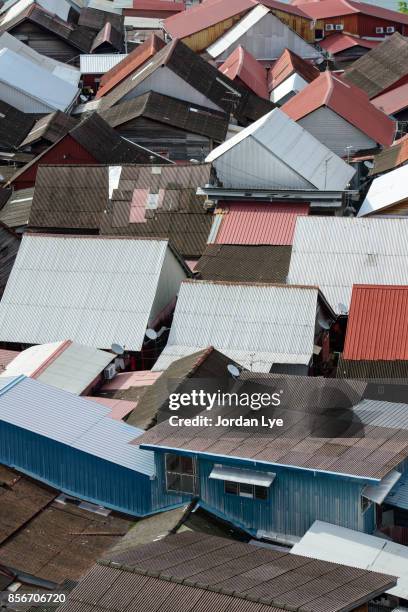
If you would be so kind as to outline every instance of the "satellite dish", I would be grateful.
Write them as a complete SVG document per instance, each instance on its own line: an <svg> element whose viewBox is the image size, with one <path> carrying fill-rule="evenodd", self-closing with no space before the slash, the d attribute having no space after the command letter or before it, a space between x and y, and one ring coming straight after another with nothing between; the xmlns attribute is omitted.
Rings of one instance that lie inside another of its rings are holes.
<svg viewBox="0 0 408 612"><path fill-rule="evenodd" d="M325 330L329 330L330 329L330 325L326 321L319 319L318 318L318 323L321 328Z"/></svg>
<svg viewBox="0 0 408 612"><path fill-rule="evenodd" d="M146 331L146 337L150 340L157 340L158 336L158 333L153 329L148 328Z"/></svg>
<svg viewBox="0 0 408 612"><path fill-rule="evenodd" d="M374 163L371 161L367 160L365 161L364 162L364 166L368 168L368 169L372 169L374 167Z"/></svg>
<svg viewBox="0 0 408 612"><path fill-rule="evenodd" d="M81 102L86 103L88 100L87 96L86 96L82 94L78 97L80 97Z"/></svg>
<svg viewBox="0 0 408 612"><path fill-rule="evenodd" d="M240 371L238 367L233 364L228 364L227 369L233 378L238 378L240 374Z"/></svg>
<svg viewBox="0 0 408 612"><path fill-rule="evenodd" d="M111 351L116 354L119 355L123 355L124 351L124 347L123 347L120 345L115 343L111 345Z"/></svg>
<svg viewBox="0 0 408 612"><path fill-rule="evenodd" d="M338 311L340 314L344 314L344 315L348 314L348 309L346 305L342 303L339 303L338 306Z"/></svg>

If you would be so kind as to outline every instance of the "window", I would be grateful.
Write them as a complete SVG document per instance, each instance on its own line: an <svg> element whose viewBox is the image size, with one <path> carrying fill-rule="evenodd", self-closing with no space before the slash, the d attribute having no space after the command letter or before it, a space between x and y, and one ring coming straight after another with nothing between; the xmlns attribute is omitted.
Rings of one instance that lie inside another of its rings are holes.
<svg viewBox="0 0 408 612"><path fill-rule="evenodd" d="M253 499L264 500L268 500L268 488L263 486L254 485L245 483L239 483L235 482L225 481L224 486L225 493L242 497Z"/></svg>
<svg viewBox="0 0 408 612"><path fill-rule="evenodd" d="M361 512L363 513L365 512L371 507L372 503L370 500L363 496L361 496Z"/></svg>
<svg viewBox="0 0 408 612"><path fill-rule="evenodd" d="M197 478L196 461L192 457L181 456L173 454L166 454L165 458L166 470L166 489L169 491L173 491L182 493L193 494L197 493Z"/></svg>
<svg viewBox="0 0 408 612"><path fill-rule="evenodd" d="M325 24L325 29L326 31L330 31L334 30L334 25L332 24Z"/></svg>
<svg viewBox="0 0 408 612"><path fill-rule="evenodd" d="M384 28L382 27L376 27L375 30L376 33L379 34L384 33Z"/></svg>

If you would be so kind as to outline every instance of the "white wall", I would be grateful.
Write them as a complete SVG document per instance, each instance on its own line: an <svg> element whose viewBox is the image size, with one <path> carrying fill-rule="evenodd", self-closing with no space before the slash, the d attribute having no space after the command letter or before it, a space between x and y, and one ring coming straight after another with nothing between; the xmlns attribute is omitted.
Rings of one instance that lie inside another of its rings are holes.
<svg viewBox="0 0 408 612"><path fill-rule="evenodd" d="M181 282L187 278L186 272L176 257L171 250L167 248L165 258L163 263L155 297L149 319L149 325L157 316L170 302L178 293Z"/></svg>

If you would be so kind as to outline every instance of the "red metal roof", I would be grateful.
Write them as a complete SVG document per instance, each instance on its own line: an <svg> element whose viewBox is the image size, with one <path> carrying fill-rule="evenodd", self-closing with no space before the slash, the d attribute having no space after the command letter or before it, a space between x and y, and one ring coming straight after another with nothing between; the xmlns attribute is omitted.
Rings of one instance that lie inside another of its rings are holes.
<svg viewBox="0 0 408 612"><path fill-rule="evenodd" d="M129 10L140 11L155 11L172 12L176 13L185 10L185 4L183 0L133 0L133 7Z"/></svg>
<svg viewBox="0 0 408 612"><path fill-rule="evenodd" d="M96 95L97 100L105 95L121 82L132 72L136 70L144 64L148 60L156 54L156 52L165 46L165 42L155 34L151 34L145 42L134 50L118 64L102 76L100 86Z"/></svg>
<svg viewBox="0 0 408 612"><path fill-rule="evenodd" d="M223 64L218 69L232 80L239 78L242 82L246 86L259 96L268 99L267 72L266 68L250 53L243 47L239 45L231 54Z"/></svg>
<svg viewBox="0 0 408 612"><path fill-rule="evenodd" d="M290 50L287 48L277 60L269 72L268 83L269 91L271 91L293 74L296 73L309 83L319 76L320 72L317 68Z"/></svg>
<svg viewBox="0 0 408 612"><path fill-rule="evenodd" d="M295 2L294 4L312 19L319 19L332 18L357 13L386 20L393 23L408 24L408 15L378 6L363 2L359 2L352 0L322 0L311 2Z"/></svg>
<svg viewBox="0 0 408 612"><path fill-rule="evenodd" d="M319 42L319 46L326 51L334 55L345 50L358 46L371 49L379 45L383 41L372 41L342 33L336 33L328 36L323 40Z"/></svg>
<svg viewBox="0 0 408 612"><path fill-rule="evenodd" d="M321 107L326 106L381 145L391 145L395 136L396 124L386 114L376 108L370 101L366 93L355 86L341 80L328 71L326 71L281 107L284 112L296 122Z"/></svg>
<svg viewBox="0 0 408 612"><path fill-rule="evenodd" d="M343 357L348 360L408 360L408 286L393 286L355 285L353 289Z"/></svg>
<svg viewBox="0 0 408 612"><path fill-rule="evenodd" d="M302 202L293 202L289 204L241 202L243 203L221 203L222 211L218 214L222 215L222 221L214 241L217 244L254 245L292 245L297 216L309 215L309 205Z"/></svg>
<svg viewBox="0 0 408 612"><path fill-rule="evenodd" d="M408 82L379 96L371 100L372 104L373 104L388 115L396 113L408 107Z"/></svg>
<svg viewBox="0 0 408 612"><path fill-rule="evenodd" d="M20 353L19 351L16 351L4 349L0 349L0 373L5 370L6 366L14 360Z"/></svg>
<svg viewBox="0 0 408 612"><path fill-rule="evenodd" d="M260 4L272 9L280 10L288 13L304 17L306 19L310 18L298 7L274 0L207 0L199 5L170 17L164 21L165 30L174 38L182 39L212 26L232 17L246 12Z"/></svg>

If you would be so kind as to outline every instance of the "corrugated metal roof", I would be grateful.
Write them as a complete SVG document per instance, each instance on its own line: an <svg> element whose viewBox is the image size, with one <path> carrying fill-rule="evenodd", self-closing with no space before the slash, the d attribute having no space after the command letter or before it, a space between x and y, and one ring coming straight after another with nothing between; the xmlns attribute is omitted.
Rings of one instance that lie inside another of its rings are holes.
<svg viewBox="0 0 408 612"><path fill-rule="evenodd" d="M385 539L359 532L316 520L300 541L292 549L292 553L323 560L344 564L353 567L358 567L393 575L398 577L398 585L386 591L390 594L404 599L408 599L408 548Z"/></svg>
<svg viewBox="0 0 408 612"><path fill-rule="evenodd" d="M212 231L210 243L220 244L263 245L292 245L297 216L307 215L309 211L309 205L302 202L296 203L291 202L287 204L273 203L247 203L243 202L231 203L218 203L220 209L215 215L221 217L221 225L216 217L215 224L218 229L216 233Z"/></svg>
<svg viewBox="0 0 408 612"><path fill-rule="evenodd" d="M268 99L267 72L266 68L250 53L243 47L239 45L231 54L223 64L218 69L232 80L238 78L255 93L261 97Z"/></svg>
<svg viewBox="0 0 408 612"><path fill-rule="evenodd" d="M274 363L286 363L309 364L313 351L318 293L316 288L306 288L268 285L220 283L200 281L190 282L182 282L167 346L153 368L155 371L167 369L168 365L181 356L186 356L206 347L212 346L240 364L254 371L269 372Z"/></svg>
<svg viewBox="0 0 408 612"><path fill-rule="evenodd" d="M373 360L408 361L408 330L406 324L408 313L408 286L369 286L353 286L353 288L343 358L347 360Z"/></svg>
<svg viewBox="0 0 408 612"><path fill-rule="evenodd" d="M321 41L319 41L319 46L327 52L333 55L356 46L360 46L364 48L371 49L379 45L381 41L368 40L340 32L341 33L335 33L328 36Z"/></svg>
<svg viewBox="0 0 408 612"><path fill-rule="evenodd" d="M317 68L289 49L285 49L282 54L268 72L268 82L269 90L271 91L286 80L287 78L295 73L299 75L302 79L308 83L317 78L320 74Z"/></svg>
<svg viewBox="0 0 408 612"><path fill-rule="evenodd" d="M289 283L312 284L319 286L334 310L338 313L342 311L339 304L343 304L349 309L353 284L408 285L408 220L375 218L366 219L309 217L297 218L288 278Z"/></svg>
<svg viewBox="0 0 408 612"><path fill-rule="evenodd" d="M393 115L408 107L408 84L404 84L371 100L373 104L388 115Z"/></svg>
<svg viewBox="0 0 408 612"><path fill-rule="evenodd" d="M274 109L213 150L206 158L206 162L212 162L224 187L239 188L302 188L324 190L343 190L356 171L352 168L279 109Z"/></svg>
<svg viewBox="0 0 408 612"><path fill-rule="evenodd" d="M80 70L81 74L104 74L110 70L127 57L127 54L80 54Z"/></svg>
<svg viewBox="0 0 408 612"><path fill-rule="evenodd" d="M341 80L328 71L325 71L316 79L282 106L282 111L294 120L298 121L323 106L327 107L379 144L388 146L392 144L396 130L396 123L371 103L366 93L354 86Z"/></svg>
<svg viewBox="0 0 408 612"><path fill-rule="evenodd" d="M23 351L7 366L6 370L1 376L17 376L23 374L60 389L79 395L93 382L102 371L114 358L113 354L67 341L35 346Z"/></svg>
<svg viewBox="0 0 408 612"><path fill-rule="evenodd" d="M12 99L17 109L21 103L20 96L12 92L23 93L25 97L33 101L33 106L31 112L38 112L37 107L38 103L43 104L45 109L65 111L73 103L78 93L77 86L54 75L37 64L7 48L2 48L0 52L0 80L10 90L8 103ZM19 109L29 113L26 107Z"/></svg>
<svg viewBox="0 0 408 612"><path fill-rule="evenodd" d="M408 510L408 477L406 476L401 478L393 489L388 495L385 500L385 503L390 505L404 510Z"/></svg>
<svg viewBox="0 0 408 612"><path fill-rule="evenodd" d="M353 410L363 424L382 428L404 430L408 431L408 405L405 404L366 399L357 404Z"/></svg>
<svg viewBox="0 0 408 612"><path fill-rule="evenodd" d="M385 149L378 154L374 156L374 167L370 174L375 175L391 170L405 163L408 159L408 134L397 141L392 146Z"/></svg>
<svg viewBox="0 0 408 612"><path fill-rule="evenodd" d="M0 221L12 228L24 227L28 224L34 193L34 188L24 190L14 191L9 199L0 211Z"/></svg>
<svg viewBox="0 0 408 612"><path fill-rule="evenodd" d="M23 236L21 247L0 306L0 337L4 340L29 344L39 344L56 341L63 337L69 338L78 343L97 348L110 348L112 343L118 343L130 350L141 350L146 328L151 315L158 288L159 279L168 247L167 241L150 239L55 236L35 234ZM179 279L186 277L181 264L175 277L167 277L163 308L174 296Z"/></svg>
<svg viewBox="0 0 408 612"><path fill-rule="evenodd" d="M128 443L144 431L108 418L110 410L98 404L31 379L23 377L0 379L0 419L6 422L103 459L149 476L154 476L154 454L148 451L144 451ZM8 382L9 388L4 387Z"/></svg>
<svg viewBox="0 0 408 612"><path fill-rule="evenodd" d="M371 184L367 194L357 216L362 217L384 211L388 208L408 200L408 166L402 166L382 175L382 176L375 178Z"/></svg>
<svg viewBox="0 0 408 612"><path fill-rule="evenodd" d="M87 396L86 398L87 400L96 402L110 409L109 417L115 420L121 421L130 413L135 409L137 405L137 401L129 401L111 398L98 397L92 396Z"/></svg>
<svg viewBox="0 0 408 612"><path fill-rule="evenodd" d="M395 23L408 24L408 17L396 11L390 10L380 6L364 2L360 2L353 0L324 0L317 2L296 2L297 6L312 19L322 19L360 13L367 16L375 17Z"/></svg>

